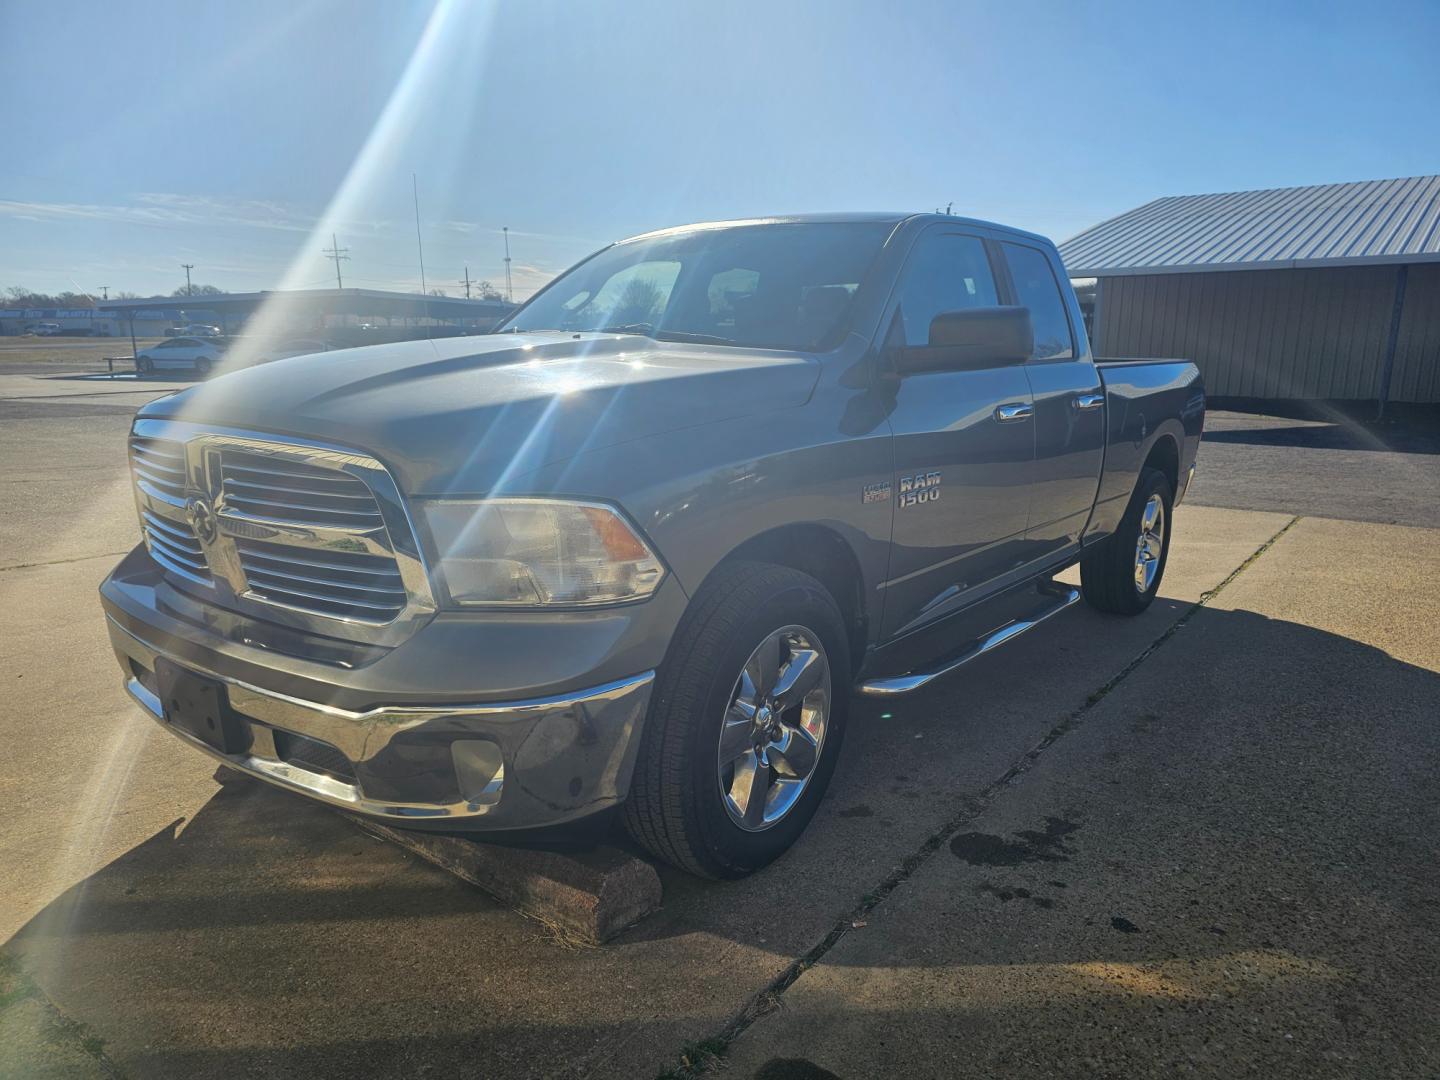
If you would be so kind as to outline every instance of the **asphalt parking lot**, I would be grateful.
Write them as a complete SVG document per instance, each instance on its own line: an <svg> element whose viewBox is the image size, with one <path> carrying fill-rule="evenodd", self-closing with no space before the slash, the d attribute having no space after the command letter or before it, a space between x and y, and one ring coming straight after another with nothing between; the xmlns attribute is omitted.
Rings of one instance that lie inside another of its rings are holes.
<svg viewBox="0 0 1440 1080"><path fill-rule="evenodd" d="M740 883L706 884L666 871L664 909L606 946L580 949L323 809L222 773L137 714L119 689L93 589L136 536L122 445L132 410L170 385L10 369L0 373L0 607L10 621L0 642L5 752L0 764L0 1075L164 1077L426 1075L650 1077L719 1059L732 1077L995 1076L1432 1076L1440 1072L1439 876L1440 668L1440 436L1426 429L1367 428L1231 414L1213 416L1192 501L1180 508L1163 596L1144 617L1119 621L1076 607L961 675L885 711L860 706L829 796L803 842L770 870Z"/></svg>

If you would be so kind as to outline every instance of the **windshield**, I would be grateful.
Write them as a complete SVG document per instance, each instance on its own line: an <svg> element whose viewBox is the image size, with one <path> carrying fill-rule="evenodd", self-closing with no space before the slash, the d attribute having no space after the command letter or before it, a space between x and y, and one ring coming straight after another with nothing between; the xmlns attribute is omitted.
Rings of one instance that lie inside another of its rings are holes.
<svg viewBox="0 0 1440 1080"><path fill-rule="evenodd" d="M833 346L847 325L854 293L892 228L887 222L773 224L699 229L621 243L608 248L561 277L502 325L499 331L603 331L644 334L658 339L808 351Z"/></svg>

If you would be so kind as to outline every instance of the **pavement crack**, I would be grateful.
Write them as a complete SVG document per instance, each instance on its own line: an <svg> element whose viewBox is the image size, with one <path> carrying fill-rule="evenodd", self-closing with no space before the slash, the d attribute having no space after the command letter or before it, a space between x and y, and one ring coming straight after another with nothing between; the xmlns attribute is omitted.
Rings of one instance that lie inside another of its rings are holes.
<svg viewBox="0 0 1440 1080"><path fill-rule="evenodd" d="M1049 748L1080 725L1087 714L1251 566L1302 519L1299 515L1290 518L1281 528L1239 564L1216 587L1201 594L1200 598L1141 652L1081 703L975 796L964 797L960 810L933 832L876 887L864 895L856 906L838 918L825 937L752 997L718 1034L705 1042L714 1049L710 1057L698 1064L686 1057L680 1066L659 1074L667 1078L697 1077L707 1070L710 1062L720 1059L731 1044L759 1019L783 1006L783 995L808 969L818 963L846 934L851 932L899 886L911 877L940 849L991 805L1002 791L1030 769Z"/></svg>
<svg viewBox="0 0 1440 1080"><path fill-rule="evenodd" d="M130 549L119 550L61 559L11 565L0 567L0 573L16 570L66 564L87 561L100 558L109 558L128 554Z"/></svg>
<svg viewBox="0 0 1440 1080"><path fill-rule="evenodd" d="M41 1018L36 1029L21 1028L17 1036L22 1040L28 1037L33 1046L11 1046L12 1050L33 1052L38 1059L47 1059L52 1051L48 1048L59 1046L70 1052L86 1056L94 1060L104 1074L116 1080L124 1080L123 1073L104 1050L105 1041L88 1026L66 1015L49 997L30 974L25 971L17 958L7 950L0 950L0 1008L0 1014L28 1002L38 1008Z"/></svg>

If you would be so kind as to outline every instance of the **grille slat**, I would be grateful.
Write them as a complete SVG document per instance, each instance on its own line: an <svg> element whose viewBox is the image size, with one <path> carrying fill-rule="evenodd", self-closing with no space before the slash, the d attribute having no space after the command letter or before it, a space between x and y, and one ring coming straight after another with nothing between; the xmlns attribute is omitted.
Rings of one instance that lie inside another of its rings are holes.
<svg viewBox="0 0 1440 1080"><path fill-rule="evenodd" d="M273 570L246 563L245 568L252 586L264 578L284 589L288 581L298 583L302 588L308 586L320 586L332 589L338 589L372 599L403 605L405 593L399 588L386 588L348 583L336 580Z"/></svg>
<svg viewBox="0 0 1440 1080"><path fill-rule="evenodd" d="M272 601L337 615L363 617L364 612L385 613L387 622L397 611L399 605L377 603L345 598L292 588L284 588L251 580L251 591Z"/></svg>
<svg viewBox="0 0 1440 1080"><path fill-rule="evenodd" d="M392 561L387 559L377 559L374 567L325 561L318 557L312 557L315 553L305 551L302 564L313 570L328 570L340 573L347 573L381 577L393 581L397 589L402 588L402 580ZM283 555L267 554L260 550L258 544L246 545L245 556L248 561L257 561L275 563L282 565L294 565L297 561L288 553ZM373 556L363 556L368 559Z"/></svg>
<svg viewBox="0 0 1440 1080"><path fill-rule="evenodd" d="M131 462L132 468L137 478L143 480L163 496L177 503L183 502L185 482L185 458L182 444L166 440L137 437L130 440Z"/></svg>
<svg viewBox="0 0 1440 1080"><path fill-rule="evenodd" d="M222 459L223 488L227 507L255 517L292 523L367 530L381 528L384 522L375 498L363 481L344 472L245 451L226 451Z"/></svg>
<svg viewBox="0 0 1440 1080"><path fill-rule="evenodd" d="M251 591L261 598L329 616L387 623L405 608L407 595L394 560L390 556L313 550L237 538L237 550Z"/></svg>
<svg viewBox="0 0 1440 1080"><path fill-rule="evenodd" d="M213 580L206 557L199 541L186 525L164 520L148 511L143 511L142 521L147 547L152 557L165 568L190 579L209 584Z"/></svg>
<svg viewBox="0 0 1440 1080"><path fill-rule="evenodd" d="M227 478L227 486L231 489L251 489L265 493L283 493L287 495L304 496L312 496L327 499L357 500L363 504L374 505L373 497L367 492L359 494L317 490L290 486L275 486L247 481L239 480L232 476Z"/></svg>

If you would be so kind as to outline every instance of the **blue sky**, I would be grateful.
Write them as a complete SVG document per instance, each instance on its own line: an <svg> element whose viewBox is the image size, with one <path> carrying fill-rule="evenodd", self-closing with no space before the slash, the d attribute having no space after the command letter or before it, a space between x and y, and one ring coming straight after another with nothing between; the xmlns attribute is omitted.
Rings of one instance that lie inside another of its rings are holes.
<svg viewBox="0 0 1440 1080"><path fill-rule="evenodd" d="M418 289L410 174L418 174L428 284L455 293L464 264L474 279L503 280L500 226L511 227L517 298L607 240L679 222L802 210L927 209L953 201L956 212L1005 221L1059 238L1161 195L1440 173L1440 3L1032 3L668 2L522 3L293 0L225 3L0 2L0 99L7 104L0 164L0 287L169 292L192 262L196 280L232 290L334 284L321 250L333 229L350 252L345 285Z"/></svg>

